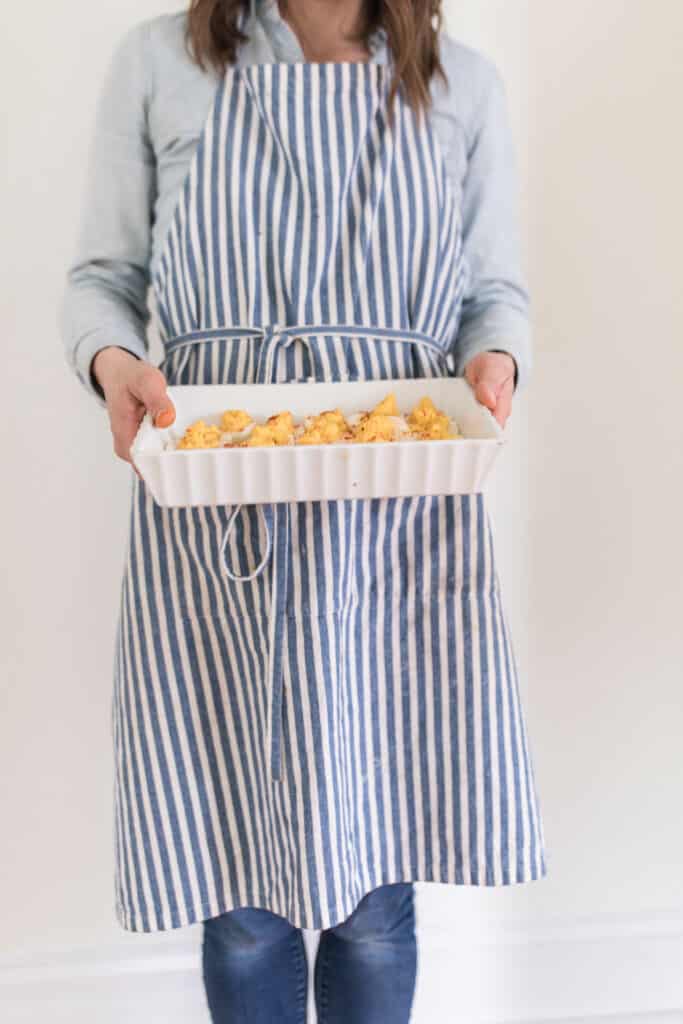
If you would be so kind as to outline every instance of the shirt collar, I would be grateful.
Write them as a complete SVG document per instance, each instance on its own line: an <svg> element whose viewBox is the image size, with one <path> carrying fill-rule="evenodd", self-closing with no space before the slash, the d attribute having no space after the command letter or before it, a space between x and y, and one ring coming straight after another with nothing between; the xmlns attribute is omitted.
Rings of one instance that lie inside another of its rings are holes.
<svg viewBox="0 0 683 1024"><path fill-rule="evenodd" d="M256 44L257 54L261 60L272 60L278 62L299 62L305 60L301 46L295 34L281 14L277 0L250 0L250 14L245 30L252 44ZM368 41L371 63L388 64L388 50L386 32L380 25L372 34ZM269 56L264 51L266 46L271 51Z"/></svg>

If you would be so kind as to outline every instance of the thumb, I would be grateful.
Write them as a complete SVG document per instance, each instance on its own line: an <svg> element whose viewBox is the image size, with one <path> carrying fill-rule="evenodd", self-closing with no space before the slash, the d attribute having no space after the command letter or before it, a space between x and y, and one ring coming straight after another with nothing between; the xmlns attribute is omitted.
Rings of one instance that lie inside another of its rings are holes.
<svg viewBox="0 0 683 1024"><path fill-rule="evenodd" d="M166 390L167 386L165 377L161 371L154 367L144 366L139 369L133 389L135 395L152 416L155 427L169 427L175 420L175 410Z"/></svg>

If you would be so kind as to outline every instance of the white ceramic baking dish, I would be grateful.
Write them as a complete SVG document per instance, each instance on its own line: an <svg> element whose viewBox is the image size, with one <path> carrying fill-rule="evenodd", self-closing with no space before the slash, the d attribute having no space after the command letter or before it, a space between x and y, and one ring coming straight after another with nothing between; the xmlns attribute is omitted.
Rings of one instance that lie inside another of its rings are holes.
<svg viewBox="0 0 683 1024"><path fill-rule="evenodd" d="M303 383L169 387L169 396L176 407L176 421L170 428L158 429L145 416L131 449L133 461L157 502L164 507L204 506L469 493L479 492L505 440L502 429L488 409L477 401L467 381L461 377L326 383ZM169 440L178 439L188 425L198 419L217 423L225 409L245 409L257 420L288 409L296 419L338 407L346 415L372 408L390 392L395 394L400 412L408 412L423 396L429 396L439 408L456 419L464 438L454 440L294 446L192 450L167 450Z"/></svg>

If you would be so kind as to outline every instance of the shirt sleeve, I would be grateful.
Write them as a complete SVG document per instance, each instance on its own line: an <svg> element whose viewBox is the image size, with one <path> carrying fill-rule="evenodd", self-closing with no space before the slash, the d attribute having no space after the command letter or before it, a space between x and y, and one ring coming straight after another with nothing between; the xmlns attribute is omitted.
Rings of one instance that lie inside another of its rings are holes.
<svg viewBox="0 0 683 1024"><path fill-rule="evenodd" d="M461 375L470 358L484 351L505 351L515 360L515 389L526 387L532 366L532 358L528 294L522 277L519 229L519 202L516 160L504 86L496 69L489 64L488 85L474 121L474 129L470 136L467 169L463 186L462 218L466 281L461 320L455 346L456 374Z"/></svg>
<svg viewBox="0 0 683 1024"><path fill-rule="evenodd" d="M60 327L68 362L85 388L101 401L102 395L90 371L93 358L103 347L118 346L144 360L148 350L146 331L149 315L147 304L152 221L156 183L155 159L147 128L149 58L147 44L148 29L144 24L129 31L120 42L110 62L97 103L94 136L91 142L84 201L74 260L69 269L60 312Z"/></svg>

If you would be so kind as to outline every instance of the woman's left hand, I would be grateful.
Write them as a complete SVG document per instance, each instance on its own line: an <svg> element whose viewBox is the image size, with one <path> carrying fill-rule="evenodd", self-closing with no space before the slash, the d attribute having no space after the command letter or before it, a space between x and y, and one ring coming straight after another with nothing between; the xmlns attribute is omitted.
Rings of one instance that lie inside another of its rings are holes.
<svg viewBox="0 0 683 1024"><path fill-rule="evenodd" d="M490 410L503 428L511 410L514 385L515 362L512 356L507 353L489 351L480 353L474 357L466 364L464 374L473 389L476 399Z"/></svg>

